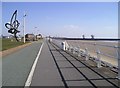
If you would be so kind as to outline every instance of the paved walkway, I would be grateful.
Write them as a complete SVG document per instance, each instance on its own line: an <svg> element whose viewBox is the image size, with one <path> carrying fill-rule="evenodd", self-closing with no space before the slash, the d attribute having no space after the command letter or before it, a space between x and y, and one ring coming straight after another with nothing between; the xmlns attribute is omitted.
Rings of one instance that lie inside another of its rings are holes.
<svg viewBox="0 0 120 88"><path fill-rule="evenodd" d="M44 41L44 44L35 69L33 76L32 81L30 86L62 86L66 88L68 88L71 86L91 86L94 88L95 86L95 88L99 86L111 86L111 88L119 88L119 82L117 78L116 78L118 74L117 73L112 71L107 67L105 67L97 68L96 63L91 60L89 60L85 61L85 57L78 57L75 55L66 51L66 52L62 50L52 43L47 42L49 41ZM23 86L24 86L30 71L34 61L35 61L35 59L38 54L41 44L40 42L35 42L29 46L14 53L3 58L2 59L2 65L3 73L2 77L3 86L22 86L19 88L23 88Z"/></svg>
<svg viewBox="0 0 120 88"><path fill-rule="evenodd" d="M61 80L61 78L58 71L53 59L52 55L51 55L50 51L46 42L44 42L43 48L39 59L34 73L33 79L31 85L32 86L63 86L63 84Z"/></svg>
<svg viewBox="0 0 120 88"><path fill-rule="evenodd" d="M95 87L102 86L111 86L111 88L119 88L119 82L117 78L117 73L112 71L107 67L105 67L97 68L96 63L91 60L85 61L85 57L81 57L81 58L68 52L65 52L56 46L52 43L46 42L45 40L44 45L42 51L37 64L34 74L32 79L31 86L65 86L65 88L69 88L71 86L91 86Z"/></svg>

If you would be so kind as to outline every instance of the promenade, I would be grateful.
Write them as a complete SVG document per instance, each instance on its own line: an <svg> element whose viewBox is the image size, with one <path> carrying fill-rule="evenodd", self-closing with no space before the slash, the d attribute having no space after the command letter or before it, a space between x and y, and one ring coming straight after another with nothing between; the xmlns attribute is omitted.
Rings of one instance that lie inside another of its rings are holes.
<svg viewBox="0 0 120 88"><path fill-rule="evenodd" d="M23 49L20 50L5 57L3 57L2 65L3 67L3 75L2 82L3 88L5 88L9 86L13 86L21 88L28 86L31 88L32 87L40 87L47 86L58 87L69 88L73 86L81 87L86 86L94 88L104 87L113 88L119 88L120 84L120 83L117 77L118 75L118 73L113 71L108 67L101 66L103 67L99 68L98 68L96 63L91 59L87 60L85 60L85 57L78 57L78 56L67 51L64 51L52 42L50 42L46 39L45 39L41 42L35 42L28 46ZM36 66L35 64L36 62Z"/></svg>
<svg viewBox="0 0 120 88"><path fill-rule="evenodd" d="M46 41L44 41L43 50L42 48L41 54L38 60L36 68L32 79L30 87L31 86L62 86L66 88L68 88L72 86L90 86L94 88L107 86L113 88L119 88L119 82L117 78L117 73L110 70L109 67L105 67L97 68L96 63L91 60L85 60L85 57L81 57L81 58L74 55L68 52L64 51L52 43L53 42L49 43L46 39Z"/></svg>

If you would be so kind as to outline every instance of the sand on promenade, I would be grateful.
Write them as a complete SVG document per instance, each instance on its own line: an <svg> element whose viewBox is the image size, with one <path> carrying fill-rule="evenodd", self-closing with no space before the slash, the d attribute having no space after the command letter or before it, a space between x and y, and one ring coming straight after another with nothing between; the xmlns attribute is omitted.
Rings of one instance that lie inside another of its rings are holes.
<svg viewBox="0 0 120 88"><path fill-rule="evenodd" d="M114 48L114 47L119 45L118 44L117 42L112 42L98 41L90 41L76 40L68 40L65 42L67 42L69 46L76 47L80 47L80 49L85 50L85 48L87 48L89 53L92 57L97 57L97 54L96 53L98 49L103 54L102 54L101 55L101 60L108 63L112 64L114 66L118 66L118 58L117 54L118 50L117 52L118 48ZM107 44L107 48L106 46ZM105 54L106 55L103 55L104 54Z"/></svg>
<svg viewBox="0 0 120 88"><path fill-rule="evenodd" d="M118 42L113 42L109 41L105 42L107 41L90 41L86 40L88 41L84 40L55 40L57 39L53 40L53 42L57 44L58 46L62 48L62 47L61 43L65 41L67 42L69 46L76 47L81 48L79 49L85 50L85 48L87 48L89 53L91 57L97 57L97 53L96 55L97 50L98 50L102 53L106 55L100 55L102 61L112 64L112 65L117 67L118 65L118 58L117 54L118 52L118 48L113 48L116 46L118 46ZM107 44L107 48L106 46Z"/></svg>

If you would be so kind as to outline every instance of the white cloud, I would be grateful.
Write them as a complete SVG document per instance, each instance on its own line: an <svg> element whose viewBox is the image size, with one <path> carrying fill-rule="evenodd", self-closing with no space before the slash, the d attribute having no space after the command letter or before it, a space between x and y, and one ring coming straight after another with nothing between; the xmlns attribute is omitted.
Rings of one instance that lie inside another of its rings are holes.
<svg viewBox="0 0 120 88"><path fill-rule="evenodd" d="M66 25L65 24L64 29L79 29L81 28L77 25Z"/></svg>

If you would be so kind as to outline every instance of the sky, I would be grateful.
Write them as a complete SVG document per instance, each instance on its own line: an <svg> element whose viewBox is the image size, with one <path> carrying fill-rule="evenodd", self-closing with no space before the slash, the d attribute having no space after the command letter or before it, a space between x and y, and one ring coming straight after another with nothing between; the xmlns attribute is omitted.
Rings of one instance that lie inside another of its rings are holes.
<svg viewBox="0 0 120 88"><path fill-rule="evenodd" d="M10 35L7 31L9 30L4 27L6 22L9 22L14 11L17 10L18 12L17 20L20 22L19 30L21 31L20 34L23 35L23 15L25 11L26 15L25 21L26 33L30 33L39 34L39 33L45 36L49 36L47 35L58 37L82 37L82 35L86 35L84 36L89 37L92 35L93 35L98 38L117 38L118 36L118 3L116 2L3 2L2 5L2 34L5 35Z"/></svg>

